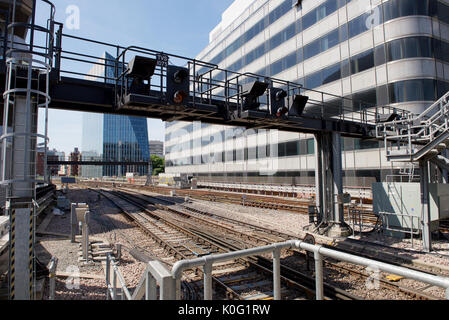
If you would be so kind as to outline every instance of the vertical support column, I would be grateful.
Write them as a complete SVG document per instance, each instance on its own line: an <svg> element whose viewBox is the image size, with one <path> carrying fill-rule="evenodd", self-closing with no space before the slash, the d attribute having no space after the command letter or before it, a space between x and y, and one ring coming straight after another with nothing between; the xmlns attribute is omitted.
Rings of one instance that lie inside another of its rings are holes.
<svg viewBox="0 0 449 320"><path fill-rule="evenodd" d="M105 269L106 279L106 300L110 300L110 264L110 258L109 253L106 257L106 265Z"/></svg>
<svg viewBox="0 0 449 320"><path fill-rule="evenodd" d="M208 300L206 301L212 300L212 264L208 263L206 263L203 268L204 276L204 300Z"/></svg>
<svg viewBox="0 0 449 320"><path fill-rule="evenodd" d="M420 182L421 184L421 193L422 213L422 217L421 221L422 227L423 251L430 252L432 249L431 242L430 219L429 191L429 162L424 160L420 162L421 178Z"/></svg>
<svg viewBox="0 0 449 320"><path fill-rule="evenodd" d="M75 239L77 231L77 227L78 223L76 213L77 204L73 203L71 205L71 243L75 243Z"/></svg>
<svg viewBox="0 0 449 320"><path fill-rule="evenodd" d="M324 294L323 273L323 261L322 256L318 249L314 251L315 265L315 270L316 290L316 300L323 300L324 298Z"/></svg>
<svg viewBox="0 0 449 320"><path fill-rule="evenodd" d="M153 300L153 301L157 299L157 286L156 279L152 276L150 272L147 272L146 277L146 290L145 299L148 300Z"/></svg>
<svg viewBox="0 0 449 320"><path fill-rule="evenodd" d="M331 187L329 187L332 213L332 225L328 232L328 236L333 237L345 237L349 236L353 233L350 227L346 223L344 218L343 185L342 153L341 140L341 135L333 131L328 138L330 144L328 148L331 157L330 162L331 182L330 180Z"/></svg>
<svg viewBox="0 0 449 320"><path fill-rule="evenodd" d="M7 198L9 210L11 230L10 253L10 300L33 300L34 270L34 208L33 201L35 190L35 160L36 138L31 135L37 132L37 108L36 104L31 102L31 98L28 93L26 96L16 96L14 103L14 114L12 122L14 135L12 143L11 172L10 178L13 182L9 185ZM29 68L29 77L31 77L31 68Z"/></svg>
<svg viewBox="0 0 449 320"><path fill-rule="evenodd" d="M316 167L317 203L320 207L321 218L328 228L328 235L332 237L344 237L352 234L351 228L345 223L344 218L343 189L342 159L341 136L339 133L331 132L323 132L315 135L316 147Z"/></svg>
<svg viewBox="0 0 449 320"><path fill-rule="evenodd" d="M324 203L323 205L324 200L323 183L323 174L322 151L322 138L321 134L314 134L315 148L315 188L317 213L318 215L317 219L318 223L322 223L321 222L325 216Z"/></svg>
<svg viewBox="0 0 449 320"><path fill-rule="evenodd" d="M89 262L89 228L90 212L86 211L84 215L84 220L82 223L82 249L84 262L87 263Z"/></svg>
<svg viewBox="0 0 449 320"><path fill-rule="evenodd" d="M342 165L342 158L341 137L340 133L332 132L332 168L333 190L333 211L334 215L332 220L340 224L344 224L344 208L342 199L341 195L343 195L343 188Z"/></svg>
<svg viewBox="0 0 449 320"><path fill-rule="evenodd" d="M448 182L449 184L449 171L445 169L442 169L442 173L441 171L442 177L442 182L447 184ZM449 150L445 149L447 150L443 151L443 156L449 159Z"/></svg>
<svg viewBox="0 0 449 320"><path fill-rule="evenodd" d="M179 278L174 279L175 283L175 300L181 300L182 295L181 288L181 276L179 276Z"/></svg>
<svg viewBox="0 0 449 320"><path fill-rule="evenodd" d="M281 253L279 249L275 249L273 253L273 292L274 300L281 300L281 290L280 271L280 255Z"/></svg>

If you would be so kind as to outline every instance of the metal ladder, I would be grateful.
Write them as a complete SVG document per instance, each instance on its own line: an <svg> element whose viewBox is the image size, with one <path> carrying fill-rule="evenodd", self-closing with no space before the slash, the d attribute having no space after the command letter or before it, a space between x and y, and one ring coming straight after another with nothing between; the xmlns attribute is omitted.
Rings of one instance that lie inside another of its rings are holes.
<svg viewBox="0 0 449 320"><path fill-rule="evenodd" d="M445 151L449 146L449 91L441 98L419 115L414 115L410 114L407 118L384 123L377 123L376 130L376 137L384 139L387 159L391 161L407 161L414 162L436 158L440 161L445 161L449 162L441 153Z"/></svg>
<svg viewBox="0 0 449 320"><path fill-rule="evenodd" d="M37 183L46 183L45 174L43 179L37 179L36 174L36 163L38 139L43 139L44 151L44 171L46 171L46 153L48 142L48 106L50 102L49 90L50 74L53 58L52 44L54 40L53 35L55 6L46 0L41 1L49 7L50 14L46 29L35 24L36 0L33 0L31 23L15 22L20 3L15 0L12 4L12 12L11 23L6 26L7 30L5 37L10 34L5 57L7 79L4 94L3 131L0 137L1 149L1 160L0 185L6 187L7 213L10 220L10 239L9 262L9 300L32 300L36 298L35 224L36 194L35 188ZM45 108L44 125L44 134L38 134L38 108ZM27 28L27 39L19 39L14 34L15 28ZM45 42L44 47L38 45L36 40L39 33L44 35Z"/></svg>

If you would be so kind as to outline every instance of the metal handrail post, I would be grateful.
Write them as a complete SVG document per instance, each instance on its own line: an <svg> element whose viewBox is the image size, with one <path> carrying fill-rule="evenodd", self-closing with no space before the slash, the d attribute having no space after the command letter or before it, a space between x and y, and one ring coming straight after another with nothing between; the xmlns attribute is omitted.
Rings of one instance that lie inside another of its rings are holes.
<svg viewBox="0 0 449 320"><path fill-rule="evenodd" d="M316 293L316 300L323 300L324 298L324 293L323 272L323 261L321 253L319 252L322 247L318 246L314 248L315 270Z"/></svg>
<svg viewBox="0 0 449 320"><path fill-rule="evenodd" d="M212 263L206 263L203 268L204 274L204 300L212 300L212 295L213 297L212 290Z"/></svg>
<svg viewBox="0 0 449 320"><path fill-rule="evenodd" d="M51 263L49 269L49 275L50 281L49 286L50 284L49 292L50 290L49 300L55 300L55 298L56 272L58 260L55 256L51 259Z"/></svg>
<svg viewBox="0 0 449 320"><path fill-rule="evenodd" d="M273 292L274 300L281 300L281 290L280 271L280 258L281 254L280 249L275 249L273 252Z"/></svg>
<svg viewBox="0 0 449 320"><path fill-rule="evenodd" d="M106 277L106 292L106 300L110 300L110 265L110 258L108 254L106 257L106 271L105 269Z"/></svg>
<svg viewBox="0 0 449 320"><path fill-rule="evenodd" d="M175 299L177 300L181 300L181 277L175 279L176 283L175 281L175 291L176 291L175 295Z"/></svg>
<svg viewBox="0 0 449 320"><path fill-rule="evenodd" d="M153 300L153 301L157 299L157 286L156 279L152 276L150 272L147 272L146 278L146 296L145 294L146 300Z"/></svg>
<svg viewBox="0 0 449 320"><path fill-rule="evenodd" d="M113 281L112 285L113 287L112 291L113 289L112 296L112 300L117 300L117 277L115 269L113 269Z"/></svg>

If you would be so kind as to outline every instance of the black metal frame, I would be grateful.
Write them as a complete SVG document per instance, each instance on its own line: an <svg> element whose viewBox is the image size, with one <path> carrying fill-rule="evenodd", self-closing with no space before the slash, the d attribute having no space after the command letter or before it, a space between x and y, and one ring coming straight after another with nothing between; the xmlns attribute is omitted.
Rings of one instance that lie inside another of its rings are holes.
<svg viewBox="0 0 449 320"><path fill-rule="evenodd" d="M75 36L63 33L63 24L51 21L47 30L52 38L43 46L34 47L53 53L54 58L50 88L51 103L49 108L80 111L117 114L158 118L164 121L201 121L206 123L232 125L253 128L277 129L297 132L314 133L318 131L338 131L345 136L368 138L375 138L374 130L379 114L394 113L404 115L408 112L385 106L379 107L311 89L304 88L301 84L251 73L241 73L222 69L218 66L207 62L136 46L127 47ZM167 67L163 64L157 66L151 82L149 95L139 95L130 93L127 78L127 65L129 60L136 55L156 59L160 57L168 57L169 62L176 61L190 69L191 93L187 103L180 105L170 105L166 96L166 75ZM258 110L243 110L242 85L253 81L267 82L270 88L283 88L288 94L287 107L295 94L308 96L309 100L303 114L299 117L285 116L277 117L271 113L269 88L266 93L266 100ZM116 57L112 60L89 54L64 50L62 44L72 40L80 44L88 44L92 47L103 47L102 52L113 49ZM79 64L81 70L87 66L113 64L115 69L115 77L103 76L94 76L101 81L87 80L91 75L63 66L67 62ZM224 79L217 79L218 74L224 75ZM31 23L33 36L35 27ZM58 26L55 37L55 26Z"/></svg>

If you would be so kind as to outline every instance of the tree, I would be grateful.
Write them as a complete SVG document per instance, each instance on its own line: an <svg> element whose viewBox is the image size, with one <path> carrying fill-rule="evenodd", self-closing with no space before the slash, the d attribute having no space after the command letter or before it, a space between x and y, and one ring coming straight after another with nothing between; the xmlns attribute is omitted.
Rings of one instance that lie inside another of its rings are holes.
<svg viewBox="0 0 449 320"><path fill-rule="evenodd" d="M151 155L151 161L153 170L152 175L155 176L159 175L161 173L165 173L165 159L156 155Z"/></svg>

